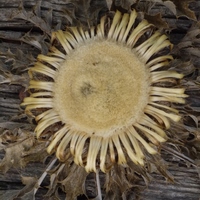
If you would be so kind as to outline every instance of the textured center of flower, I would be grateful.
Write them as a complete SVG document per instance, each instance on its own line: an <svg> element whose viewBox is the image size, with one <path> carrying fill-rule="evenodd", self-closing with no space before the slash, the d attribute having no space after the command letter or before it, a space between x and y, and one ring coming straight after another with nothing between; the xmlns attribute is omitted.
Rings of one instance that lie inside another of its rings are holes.
<svg viewBox="0 0 200 200"><path fill-rule="evenodd" d="M139 60L134 52L128 47L109 41L97 41L93 40L78 47L70 53L56 75L54 89L54 105L63 123L67 124L74 129L78 131L83 131L89 134L101 135L105 132L105 137L118 130L131 125L140 118L148 101L148 96L149 86L148 81L149 77L149 73L144 64Z"/></svg>

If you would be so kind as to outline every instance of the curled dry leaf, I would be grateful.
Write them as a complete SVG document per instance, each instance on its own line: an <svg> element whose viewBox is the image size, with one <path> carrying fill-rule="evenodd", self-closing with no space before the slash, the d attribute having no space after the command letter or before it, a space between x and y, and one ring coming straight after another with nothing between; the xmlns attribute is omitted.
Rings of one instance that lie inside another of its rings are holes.
<svg viewBox="0 0 200 200"><path fill-rule="evenodd" d="M167 30L169 29L169 25L163 20L161 14L159 13L155 15L154 16L146 14L145 13L145 17L144 18L148 20L148 22L153 24L157 27L159 27L159 30L164 30L162 29Z"/></svg>
<svg viewBox="0 0 200 200"><path fill-rule="evenodd" d="M35 35L31 34L31 32L29 32L27 33L19 39L21 41L35 47L37 49L41 51L39 52L47 53L49 47L49 43L45 42L45 40L49 40L49 39L48 35L44 35L46 34L42 35L38 34L39 35L33 34Z"/></svg>
<svg viewBox="0 0 200 200"><path fill-rule="evenodd" d="M5 173L11 168L21 168L25 167L27 163L29 163L33 161L43 161L44 159L47 155L45 149L44 143L36 141L34 135L29 132L26 132L22 131L15 134L17 135L12 135L12 133L7 131L6 133L1 135L1 138L2 142L8 142L6 143L8 144L4 145L5 155L3 159L0 163L0 171L4 172ZM9 140L5 140L5 139L10 137L11 139Z"/></svg>
<svg viewBox="0 0 200 200"><path fill-rule="evenodd" d="M181 41L177 46L177 47L181 54L182 52L184 56L183 59L185 59L192 60L194 64L196 64L198 69L199 69L199 65L200 51L200 22L198 21L199 22L194 22L190 29L188 31L184 38Z"/></svg>
<svg viewBox="0 0 200 200"><path fill-rule="evenodd" d="M107 0L107 4L109 9L113 10L117 10L124 11L130 10L130 9L132 5L137 3L139 1L137 0Z"/></svg>
<svg viewBox="0 0 200 200"><path fill-rule="evenodd" d="M196 17L194 11L193 11L189 8L189 4L192 2L194 2L194 0L172 0L168 1L164 0L149 0L156 3L161 4L165 6L177 17L185 16L186 17L193 20L196 20Z"/></svg>
<svg viewBox="0 0 200 200"><path fill-rule="evenodd" d="M22 3L21 3L18 11L13 13L11 17L11 19L22 19L33 24L34 26L39 28L46 34L50 36L51 34L51 28L49 24L43 19L40 16L40 10L38 7L35 11L34 9L31 11L26 11L23 5L23 0ZM39 0L38 2L40 2Z"/></svg>
<svg viewBox="0 0 200 200"><path fill-rule="evenodd" d="M33 177L28 177L22 176L21 178L22 182L25 186L24 188L20 190L18 194L13 198L13 200L17 200L21 197L23 197L23 200L31 200L29 199L34 200L35 198L34 189L38 187L37 182L37 178Z"/></svg>
<svg viewBox="0 0 200 200"><path fill-rule="evenodd" d="M101 1L95 0L91 1L89 0L81 1L83 0L74 0L72 2L74 6L74 11L70 13L68 11L68 15L71 16L72 20L72 24L77 26L78 25L83 25L87 27L89 27L93 26L97 24L97 20L100 16L100 13L103 11L107 10L107 6L105 1Z"/></svg>
<svg viewBox="0 0 200 200"><path fill-rule="evenodd" d="M189 4L192 2L194 2L194 0L172 0L172 2L176 5L177 13L177 17L185 16L186 17L193 20L196 20L196 17L194 11L193 11L189 8Z"/></svg>
<svg viewBox="0 0 200 200"><path fill-rule="evenodd" d="M66 194L66 199L74 199L78 196L82 194L84 194L85 181L87 174L83 167L78 166L72 161L72 157L70 158L69 156L68 162L63 164L59 164L51 170L49 171L50 177L50 185L48 186L49 190L47 194L45 195L50 196L54 195L60 186Z"/></svg>

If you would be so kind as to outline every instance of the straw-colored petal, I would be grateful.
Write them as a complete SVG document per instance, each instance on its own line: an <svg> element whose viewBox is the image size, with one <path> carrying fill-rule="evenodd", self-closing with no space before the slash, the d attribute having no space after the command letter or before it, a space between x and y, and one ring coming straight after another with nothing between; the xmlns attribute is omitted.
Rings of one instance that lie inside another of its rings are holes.
<svg viewBox="0 0 200 200"><path fill-rule="evenodd" d="M37 108L52 108L53 106L52 99L48 98L44 99L43 98L39 98L27 97L28 98L24 99L23 103L20 105L25 106L26 106L26 110L27 109L33 110L31 109L30 108L32 107L36 109Z"/></svg>
<svg viewBox="0 0 200 200"><path fill-rule="evenodd" d="M56 47L52 46L50 48L50 52L47 54L50 56L54 56L64 59L66 59L66 55L57 49Z"/></svg>
<svg viewBox="0 0 200 200"><path fill-rule="evenodd" d="M36 89L45 90L52 91L53 89L53 84L54 83L50 82L39 81L32 80L29 82L30 86L29 84L29 89Z"/></svg>
<svg viewBox="0 0 200 200"><path fill-rule="evenodd" d="M101 147L102 139L101 137L92 137L90 138L89 151L88 149L87 163L85 167L86 171L88 172L92 171L96 172L96 159L99 151Z"/></svg>
<svg viewBox="0 0 200 200"><path fill-rule="evenodd" d="M65 39L70 43L72 47L74 47L78 45L78 43L76 39L72 34L73 33L71 33L67 31L66 31L64 32L63 32Z"/></svg>
<svg viewBox="0 0 200 200"><path fill-rule="evenodd" d="M81 33L81 31L80 33L77 27L70 27L70 29L73 34L75 38L78 43L82 43L84 39L83 40L84 37Z"/></svg>
<svg viewBox="0 0 200 200"><path fill-rule="evenodd" d="M151 102L157 102L162 101L171 102L183 104L185 103L185 99L177 97L171 96L161 96L163 97L155 96L151 96L150 99Z"/></svg>
<svg viewBox="0 0 200 200"><path fill-rule="evenodd" d="M45 111L36 117L35 118L36 121L42 120L40 121L45 120L52 117L57 116L58 116L56 112L55 114L55 111L52 109L48 109L50 110Z"/></svg>
<svg viewBox="0 0 200 200"><path fill-rule="evenodd" d="M74 156L75 152L76 144L78 139L80 135L81 134L76 131L73 131L73 136L71 140L70 147L70 151L73 156Z"/></svg>
<svg viewBox="0 0 200 200"><path fill-rule="evenodd" d="M139 124L136 124L135 127L136 127L142 131L146 133L151 135L152 136L159 142L164 142L167 140L165 139L161 136L158 134L156 133L158 132L153 131L148 128L145 127Z"/></svg>
<svg viewBox="0 0 200 200"><path fill-rule="evenodd" d="M65 151L71 140L73 136L73 133L70 129L65 135L60 142L60 145L59 143L58 147L56 151L56 154L57 158L61 160L61 161L65 161Z"/></svg>
<svg viewBox="0 0 200 200"><path fill-rule="evenodd" d="M158 126L160 125L156 123L152 120L146 115L143 115L145 116L141 119L140 124L145 126L148 127L149 127L155 130L157 134L158 133L162 138L166 138L167 137L165 131Z"/></svg>
<svg viewBox="0 0 200 200"><path fill-rule="evenodd" d="M138 54L143 55L144 55L147 50L154 44L157 38L160 38L158 37L162 34L158 32L158 31L156 32L149 38L144 42L137 47L135 48Z"/></svg>
<svg viewBox="0 0 200 200"><path fill-rule="evenodd" d="M67 135L68 130L65 126L63 127L55 133L51 140L51 142L47 148L47 152L50 154L52 153L55 148L64 136L66 133Z"/></svg>
<svg viewBox="0 0 200 200"><path fill-rule="evenodd" d="M117 24L118 24L120 20L122 15L121 12L117 11L116 12L116 13L114 17L110 28L108 34L107 38L110 39L112 38L114 33L115 33L115 28L116 30Z"/></svg>
<svg viewBox="0 0 200 200"><path fill-rule="evenodd" d="M131 136L136 138L146 149L150 154L156 154L157 153L156 150L149 145L137 132L134 127L130 126L129 128L128 126L128 131L130 132Z"/></svg>
<svg viewBox="0 0 200 200"><path fill-rule="evenodd" d="M156 64L152 67L150 68L150 72L157 70L162 67L170 65L169 64L169 62L167 61L163 61L165 62L161 62Z"/></svg>
<svg viewBox="0 0 200 200"><path fill-rule="evenodd" d="M119 138L119 137L116 133L112 138L112 140L116 148L116 149L118 156L118 164L125 164L126 163L126 159L123 151L121 145Z"/></svg>
<svg viewBox="0 0 200 200"><path fill-rule="evenodd" d="M142 157L138 157L134 152L132 148L128 139L127 134L119 134L119 137L122 142L124 147L125 147L127 153L133 162L137 164L139 163L139 164L143 165L143 159L140 158Z"/></svg>
<svg viewBox="0 0 200 200"><path fill-rule="evenodd" d="M82 155L86 140L88 139L88 135L85 133L81 133L77 141L76 147L75 149L75 153L74 162L79 165L83 166L83 162Z"/></svg>
<svg viewBox="0 0 200 200"><path fill-rule="evenodd" d="M179 113L179 111L171 107L167 106L157 103L150 102L149 104L154 106L157 107L162 108L166 110L168 110L177 114Z"/></svg>
<svg viewBox="0 0 200 200"><path fill-rule="evenodd" d="M112 38L113 39L117 41L119 37L121 38L123 36L124 32L125 32L129 17L129 14L124 14L121 21L118 26L117 26L113 35Z"/></svg>
<svg viewBox="0 0 200 200"><path fill-rule="evenodd" d="M152 72L151 75L152 83L159 82L160 79L165 78L174 78L179 79L183 78L183 75L178 73L174 71L160 71L158 72Z"/></svg>
<svg viewBox="0 0 200 200"><path fill-rule="evenodd" d="M149 61L146 65L148 68L153 68L155 64L156 65L158 63L165 61L171 60L174 58L170 55L163 55L165 56L160 56L153 59Z"/></svg>
<svg viewBox="0 0 200 200"><path fill-rule="evenodd" d="M45 129L49 127L51 125L56 123L60 121L60 118L59 118L55 116L55 117L49 119L41 122L38 124L35 130L37 138L39 138Z"/></svg>
<svg viewBox="0 0 200 200"><path fill-rule="evenodd" d="M29 96L36 98L37 97L49 97L53 95L53 93L51 92L35 92L37 93L33 93Z"/></svg>
<svg viewBox="0 0 200 200"><path fill-rule="evenodd" d="M138 141L134 135L129 132L131 131L127 131L126 133L129 138L129 140L130 140L133 147L136 153L137 157L143 159L144 157L144 155L141 149L140 145ZM139 163L142 164L143 166L143 163Z"/></svg>
<svg viewBox="0 0 200 200"><path fill-rule="evenodd" d="M108 150L108 146L109 140L106 138L105 140L103 137L101 146L100 159L100 169L104 172L108 171L107 170L105 166L107 152Z"/></svg>
<svg viewBox="0 0 200 200"><path fill-rule="evenodd" d="M166 128L164 129L169 129L170 128L170 124L168 118L162 115L161 115L158 113L153 112L151 109L147 109L149 110L145 110L145 113L150 115L156 119L160 125L164 126Z"/></svg>
<svg viewBox="0 0 200 200"><path fill-rule="evenodd" d="M109 140L109 149L111 161L113 163L115 163L116 159L115 158L115 152L112 140L110 138Z"/></svg>
<svg viewBox="0 0 200 200"><path fill-rule="evenodd" d="M152 24L150 24L145 20L143 20L133 31L130 35L127 41L127 45L133 47L134 47L134 46L140 37L151 27L152 27Z"/></svg>
<svg viewBox="0 0 200 200"><path fill-rule="evenodd" d="M56 36L62 45L66 53L69 54L69 53L72 49L72 48L69 42L67 41L69 40L66 40L65 36L61 30L59 30L56 34Z"/></svg>
<svg viewBox="0 0 200 200"><path fill-rule="evenodd" d="M144 57L145 61L148 61L151 56L168 46L172 48L172 44L168 41L170 40L166 40L167 37L164 35L163 35L158 38L160 39L157 39L153 45L143 54L143 59Z"/></svg>
<svg viewBox="0 0 200 200"><path fill-rule="evenodd" d="M147 109L147 113L149 109L150 110L154 113L161 114L159 115L165 116L171 119L176 122L178 122L180 120L180 116L175 114L165 112L165 111L159 109L149 105L147 105L145 109L146 111Z"/></svg>
<svg viewBox="0 0 200 200"><path fill-rule="evenodd" d="M123 36L121 35L123 34L120 35L118 40L124 42L125 42L132 27L134 23L137 16L137 14L135 10L133 10L130 15L129 21L125 32ZM122 36L122 40L121 38Z"/></svg>
<svg viewBox="0 0 200 200"><path fill-rule="evenodd" d="M51 63L57 63L57 65L55 65L56 69L58 65L59 67L59 63L63 62L63 59L61 58L47 56L40 54L40 56L39 54L37 58L39 61L43 61L48 63L53 66L55 66Z"/></svg>
<svg viewBox="0 0 200 200"><path fill-rule="evenodd" d="M40 62L37 62L34 67L29 70L29 75L32 79L33 78L32 73L34 72L41 73L54 79L56 71L54 70L53 70Z"/></svg>

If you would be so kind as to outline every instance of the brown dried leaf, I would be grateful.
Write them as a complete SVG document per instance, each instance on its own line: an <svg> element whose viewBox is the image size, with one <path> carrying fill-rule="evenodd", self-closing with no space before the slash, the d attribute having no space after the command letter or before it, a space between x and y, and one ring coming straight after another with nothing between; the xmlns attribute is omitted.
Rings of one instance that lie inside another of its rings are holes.
<svg viewBox="0 0 200 200"><path fill-rule="evenodd" d="M142 171L142 168L137 166L138 165L133 164L133 162L129 162L127 167L116 165L106 174L105 175L105 182L104 186L106 191L106 195L105 199L121 199L121 196L124 196L129 191L134 190L139 186L135 184L138 181L139 177L137 177L136 173L140 174L144 173L140 171ZM142 179L140 176L140 180Z"/></svg>
<svg viewBox="0 0 200 200"><path fill-rule="evenodd" d="M16 168L20 167L24 167L27 163L23 158L24 151L31 148L33 145L35 141L35 138L32 136L28 137L24 136L22 136L22 138L16 142L12 144L11 144L5 148L5 156L1 162L0 163L0 170L5 173L6 172L12 167L16 167Z"/></svg>
<svg viewBox="0 0 200 200"><path fill-rule="evenodd" d="M40 1L37 2L39 2L33 11L29 11L27 12L23 6L23 1L22 1L19 7L19 10L16 12L12 14L11 19L22 19L33 24L37 27L41 29L44 33L50 36L51 34L51 28L49 24L44 20L40 17Z"/></svg>
<svg viewBox="0 0 200 200"><path fill-rule="evenodd" d="M107 0L107 4L110 5L111 5L111 10L115 10L117 9L121 11L130 10L132 5L138 2L138 0L113 0L112 2Z"/></svg>
<svg viewBox="0 0 200 200"><path fill-rule="evenodd" d="M16 195L17 193L18 195L18 190L5 190L7 191L0 192L0 199L3 200L13 200L13 199Z"/></svg>
<svg viewBox="0 0 200 200"><path fill-rule="evenodd" d="M48 187L49 189L46 195L47 197L51 197L56 194L59 187L63 188L62 189L66 194L66 199L76 199L78 195L84 194L84 186L87 174L84 168L80 166L78 166L73 162L73 158L74 157L70 156L66 163L60 163L53 169L49 171L50 177L50 184Z"/></svg>
<svg viewBox="0 0 200 200"><path fill-rule="evenodd" d="M39 51L43 54L46 54L48 51L50 44L50 43L44 41L46 40L50 40L50 38L46 35L41 35L37 34L39 35L34 34L34 35L32 34L31 36L31 32L29 32L27 33L19 39L21 41L35 47L36 49L41 50Z"/></svg>
<svg viewBox="0 0 200 200"><path fill-rule="evenodd" d="M177 14L176 8L175 4L171 1L168 1L168 0L161 3L165 6L175 15Z"/></svg>
<svg viewBox="0 0 200 200"><path fill-rule="evenodd" d="M11 130L21 128L29 130L31 130L35 127L34 126L25 122L25 123L16 122L1 120L0 122L0 126L1 128ZM4 122L1 122L2 121Z"/></svg>
<svg viewBox="0 0 200 200"><path fill-rule="evenodd" d="M172 0L175 5L176 5L177 13L177 17L184 16L190 19L195 20L196 20L196 18L195 13L191 10L189 8L189 3L194 2L194 0Z"/></svg>
<svg viewBox="0 0 200 200"><path fill-rule="evenodd" d="M189 29L187 33L181 41L175 48L174 51L175 51L180 54L181 58L185 61L192 61L193 65L197 68L199 69L199 65L200 51L200 22L198 21L199 22L194 22L190 29Z"/></svg>
<svg viewBox="0 0 200 200"><path fill-rule="evenodd" d="M77 25L81 23L87 27L88 29L88 27L96 25L98 20L100 16L100 12L103 11L105 14L105 10L107 10L107 6L106 1L100 1L96 0L92 1L88 0L75 0L73 1L74 7L74 11L73 16L71 12L71 16L74 21L74 22L72 23Z"/></svg>
<svg viewBox="0 0 200 200"><path fill-rule="evenodd" d="M11 84L19 84L25 87L26 89L28 86L28 78L22 75L21 76L19 75L14 75L10 73L5 74L3 77L1 74L0 79L0 84L8 83Z"/></svg>
<svg viewBox="0 0 200 200"><path fill-rule="evenodd" d="M186 76L190 74L194 73L195 69L195 68L192 62L190 61L185 62L180 59L175 59L171 61L170 64L170 70L175 70L180 73L184 74ZM175 48L173 52L176 51Z"/></svg>
<svg viewBox="0 0 200 200"><path fill-rule="evenodd" d="M184 16L190 19L195 20L196 20L196 18L195 13L191 10L189 8L189 4L192 2L194 2L194 0L169 0L171 1L167 0L149 0L152 2L161 4L167 7L172 13L178 17L183 16Z"/></svg>
<svg viewBox="0 0 200 200"><path fill-rule="evenodd" d="M0 163L0 170L4 173L6 173L9 169L13 167L16 168L21 168L27 166L25 165L31 162L44 161L47 156L47 153L45 147L45 143L36 141L34 134L30 132L22 131L20 128L17 132L13 131L8 131L4 134L1 134L0 137L3 143L8 143L4 146L5 154L5 155L3 159ZM10 138L11 139L7 140L6 139L6 138Z"/></svg>
<svg viewBox="0 0 200 200"><path fill-rule="evenodd" d="M113 0L106 0L109 11L111 8L111 7Z"/></svg>
<svg viewBox="0 0 200 200"><path fill-rule="evenodd" d="M65 167L63 170L64 170L66 175L67 175L64 180L60 181L60 182L63 186L66 193L66 199L74 199L78 196L84 193L83 190L85 181L87 174L84 168L76 165L74 162L71 166L67 165Z"/></svg>
<svg viewBox="0 0 200 200"><path fill-rule="evenodd" d="M1 66L1 60L0 63L0 71L2 71L5 75L6 73L8 74L12 72L13 69L15 74L16 75L20 75L25 71L27 70L29 66L33 65L34 61L35 63L35 58L29 53L25 53L21 50L19 49L15 49L17 50L13 53L9 48L7 51L3 52L0 51L0 58L2 59L3 63ZM9 69L8 67L9 65Z"/></svg>
<svg viewBox="0 0 200 200"><path fill-rule="evenodd" d="M168 29L169 27L167 23L162 19L162 15L159 13L153 16L151 15L145 14L145 19L147 19L149 23L155 24L154 25L158 28L160 29L158 30Z"/></svg>
<svg viewBox="0 0 200 200"><path fill-rule="evenodd" d="M29 199L34 200L35 198L34 189L38 187L37 184L37 178L33 177L28 177L22 176L21 181L22 179L22 183L26 186L21 190L20 190L18 194L12 199L15 200L19 200L19 198L22 199L19 197L23 197L23 200L31 200Z"/></svg>

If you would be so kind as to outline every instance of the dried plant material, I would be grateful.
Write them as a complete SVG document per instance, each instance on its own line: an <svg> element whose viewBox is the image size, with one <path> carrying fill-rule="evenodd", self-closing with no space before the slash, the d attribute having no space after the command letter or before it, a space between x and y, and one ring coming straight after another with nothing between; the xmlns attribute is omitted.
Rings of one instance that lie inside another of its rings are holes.
<svg viewBox="0 0 200 200"><path fill-rule="evenodd" d="M79 0L74 0L70 3L73 3L74 7L74 8L73 12L68 14L69 17L70 15L73 21L72 22L73 25L80 26L80 24L84 24L87 28L88 27L96 25L97 21L98 17L99 19L100 14L103 10L107 10L107 6L105 1L100 1L94 0L96 1L84 0L85 1Z"/></svg>
<svg viewBox="0 0 200 200"><path fill-rule="evenodd" d="M27 86L28 81L27 77L20 76L18 75L14 75L10 73L6 73L3 77L1 74L0 78L1 76L0 80L0 84L8 83L13 84L19 84L19 83L23 86Z"/></svg>
<svg viewBox="0 0 200 200"><path fill-rule="evenodd" d="M196 17L194 11L190 10L189 8L189 4L190 2L194 2L194 0L172 0L172 2L176 5L177 13L177 17L184 16L188 17L190 19L196 20Z"/></svg>
<svg viewBox="0 0 200 200"><path fill-rule="evenodd" d="M169 27L167 23L163 20L161 14L159 13L155 15L154 16L146 14L145 13L145 17L144 18L148 20L148 22L153 24L157 27L159 27L159 30L168 29L169 29Z"/></svg>
<svg viewBox="0 0 200 200"><path fill-rule="evenodd" d="M189 3L194 2L194 0L172 0L168 1L164 0L150 0L150 1L161 4L167 7L175 16L179 17L184 16L190 19L196 20L196 18L195 13L191 10L189 8Z"/></svg>
<svg viewBox="0 0 200 200"><path fill-rule="evenodd" d="M66 199L74 199L78 196L82 194L84 194L84 188L85 180L88 174L86 172L83 167L78 166L73 162L73 158L71 157L69 157L68 161L65 163L64 164L60 163L56 166L51 168L48 173L50 174L50 182L49 189L46 195L47 196L51 196L55 194L60 186L66 194Z"/></svg>
<svg viewBox="0 0 200 200"><path fill-rule="evenodd" d="M131 6L139 1L137 0L113 0L111 1L107 0L108 8L112 10L117 10L115 9L120 10L126 10L126 11L130 10Z"/></svg>
<svg viewBox="0 0 200 200"><path fill-rule="evenodd" d="M28 81L28 78L26 81L25 80L25 77L27 77L26 73L25 75L24 73L30 65L31 67L35 61L35 59L31 54L23 52L22 50L18 49L17 49L14 54L9 48L7 51L3 52L0 51L0 58L1 58L3 62L0 61L0 70L4 76L5 78L9 78L11 79L9 83L12 83L12 79L17 79L16 77L19 75L23 76L21 78L24 81L23 82L19 81L18 82L19 84L24 85L23 83ZM14 70L15 74L11 74ZM18 76L18 80L21 79ZM12 77L14 76L15 78ZM17 82L17 81L13 81L16 82Z"/></svg>
<svg viewBox="0 0 200 200"><path fill-rule="evenodd" d="M18 132L18 135L14 135L8 131L3 134L1 134L1 137L2 143L9 143L9 146L8 144L4 146L5 153L5 157L3 159L0 163L0 170L5 173L6 172L11 168L21 168L26 166L26 164L32 161L42 161L47 155L44 148L44 143L39 143L39 144L35 141L35 137L29 133L22 132ZM10 139L8 141L7 139L9 135ZM38 148L33 148L36 147Z"/></svg>
<svg viewBox="0 0 200 200"><path fill-rule="evenodd" d="M175 4L171 1L170 1L164 0L166 1L162 1L162 4L165 6L175 15L177 14L176 8Z"/></svg>
<svg viewBox="0 0 200 200"><path fill-rule="evenodd" d="M185 56L184 59L190 59L194 61L195 64L195 60L197 60L200 56L200 51L199 47L200 43L200 22L198 21L199 22L194 22L190 29L188 31L184 38L181 41L177 46L178 50L182 53L183 51Z"/></svg>
<svg viewBox="0 0 200 200"><path fill-rule="evenodd" d="M20 38L18 39L21 41L35 47L36 49L40 50L40 52L44 53L44 54L48 52L49 45L50 44L44 41L49 39L47 35L33 35L29 32L27 33Z"/></svg>
<svg viewBox="0 0 200 200"><path fill-rule="evenodd" d="M106 0L108 9L109 9L110 11L111 7L113 0Z"/></svg>
<svg viewBox="0 0 200 200"><path fill-rule="evenodd" d="M83 194L83 190L85 181L87 174L84 169L84 168L81 167L76 165L75 163L71 163L71 165L69 166L67 165L66 164L64 169L66 174L65 176L67 176L59 180L60 182L64 187L64 189L66 193L66 199L74 199L81 194ZM78 177L80 178L77 178ZM74 181L71 181L72 180Z"/></svg>
<svg viewBox="0 0 200 200"><path fill-rule="evenodd" d="M141 186L141 184L137 184L137 183L139 180L139 176L143 176L143 178L147 180L148 178L148 176L146 172L136 165L135 165L131 162L127 164L129 164L129 167L125 168L125 167L119 165L115 165L109 172L105 174L106 177L104 185L105 185L106 192L105 199L118 199L122 196L126 196L127 193L132 191L135 195L134 194L135 198L138 194L140 190L144 190L144 186ZM147 182L146 182L148 186L149 179Z"/></svg>
<svg viewBox="0 0 200 200"><path fill-rule="evenodd" d="M96 167L100 167L101 170L105 172L116 162L121 165L126 163L126 154L130 157L133 162L139 165L143 166L145 157L140 145L144 147L148 153L155 154L160 143L167 141L167 135L162 129L169 129L170 125L168 118L177 122L180 118L177 110L159 102L169 102L184 103L185 94L183 88L172 88L155 86L154 84L164 81L169 78L180 79L184 76L174 71L161 70L173 58L169 55L165 55L154 57L153 56L164 48L172 46L166 36L161 34L157 31L150 36L144 43L136 44L144 33L152 29L152 25L144 20L136 26L134 25L137 14L134 9L130 14L122 14L117 11L110 26L105 32L106 17L102 18L100 23L96 29L93 27L86 31L81 28L71 27L64 32L60 30L54 33L52 37L54 43L56 39L64 49L65 54L52 45L51 50L47 56L43 55L38 55L38 61L33 68L30 69L29 74L31 78L29 88L34 92L28 97L23 100L27 111L35 109L47 109L36 117L38 124L35 130L38 139L42 135L46 128L53 124L59 123L63 124L51 139L51 143L46 150L50 153L56 152L56 156L62 161L67 161L68 147L74 158L75 163L85 167L86 171L96 171ZM42 80L37 80L37 74L42 74L48 77L50 81Z"/></svg>
<svg viewBox="0 0 200 200"><path fill-rule="evenodd" d="M45 34L50 35L51 35L51 28L49 24L47 24L47 22L43 19L40 17L40 12L39 3L37 9L32 11L33 12L28 12L24 9L23 2L20 3L22 4L20 4L18 12L12 14L11 20L12 19L22 19L27 21L33 24L37 27L41 29ZM40 1L37 2L40 3Z"/></svg>
<svg viewBox="0 0 200 200"><path fill-rule="evenodd" d="M15 200L16 200L20 198L21 197L23 197L24 200L35 199L34 188L37 187L38 187L37 184L37 178L33 177L28 177L22 176L22 183L26 186L21 190L20 190L18 194L12 199Z"/></svg>

